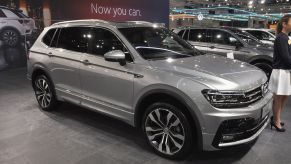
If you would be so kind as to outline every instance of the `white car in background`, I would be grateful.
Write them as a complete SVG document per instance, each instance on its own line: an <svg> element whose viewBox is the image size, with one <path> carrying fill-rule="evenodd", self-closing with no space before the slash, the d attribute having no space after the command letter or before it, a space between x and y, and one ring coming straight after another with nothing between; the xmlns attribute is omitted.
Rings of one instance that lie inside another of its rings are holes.
<svg viewBox="0 0 291 164"><path fill-rule="evenodd" d="M247 28L242 28L242 30L247 32L249 33L258 39L265 44L272 45L273 45L276 37L275 35L275 31L274 31L271 29L263 29Z"/></svg>
<svg viewBox="0 0 291 164"><path fill-rule="evenodd" d="M24 14L23 14L21 10L17 10L9 8L2 6L0 6L0 40L4 42L5 45L12 47L16 46L19 42L24 36L28 36L32 34L35 29L36 31L35 21L31 18L28 17Z"/></svg>

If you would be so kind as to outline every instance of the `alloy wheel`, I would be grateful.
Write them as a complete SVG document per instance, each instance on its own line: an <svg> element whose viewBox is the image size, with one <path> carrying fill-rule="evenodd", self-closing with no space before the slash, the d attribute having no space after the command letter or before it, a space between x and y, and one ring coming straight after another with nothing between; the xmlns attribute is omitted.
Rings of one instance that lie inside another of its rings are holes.
<svg viewBox="0 0 291 164"><path fill-rule="evenodd" d="M7 45L12 46L16 45L18 41L18 34L15 32L11 30L6 30L8 31L4 31L4 33L2 35L2 39Z"/></svg>
<svg viewBox="0 0 291 164"><path fill-rule="evenodd" d="M166 109L160 108L153 110L152 112L148 114L145 123L145 129L146 135L151 145L157 150L162 153L167 155L171 155L175 154L180 151L183 147L185 140L185 133L184 128L179 118L172 112Z"/></svg>
<svg viewBox="0 0 291 164"><path fill-rule="evenodd" d="M42 108L46 108L50 105L52 98L52 94L47 81L45 79L41 78L35 81L35 92L37 100L41 106Z"/></svg>

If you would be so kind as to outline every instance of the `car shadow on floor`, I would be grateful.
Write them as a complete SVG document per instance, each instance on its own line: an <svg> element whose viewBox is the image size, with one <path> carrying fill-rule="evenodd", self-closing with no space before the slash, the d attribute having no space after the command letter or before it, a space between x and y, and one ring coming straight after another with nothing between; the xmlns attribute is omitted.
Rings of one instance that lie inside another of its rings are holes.
<svg viewBox="0 0 291 164"><path fill-rule="evenodd" d="M142 151L146 151L147 154L152 154L152 156L156 156L155 158L159 159L164 160L163 158L159 157L153 153L151 149L143 139L140 131L133 127L117 119L112 118L103 114L98 113L94 111L83 108L72 104L66 103L62 103L56 110L49 112L41 111L50 118L54 120L68 128L81 132L84 128L92 130L105 132L122 140L126 140L125 144L129 142L134 143L129 146L137 147ZM221 163L233 163L238 161L246 155L249 151L256 141L252 142L252 143L238 147L230 148L225 150L215 151L194 151L187 159L183 160L176 160L176 162L189 163L202 163L213 162L224 161ZM64 121L68 119L70 121Z"/></svg>

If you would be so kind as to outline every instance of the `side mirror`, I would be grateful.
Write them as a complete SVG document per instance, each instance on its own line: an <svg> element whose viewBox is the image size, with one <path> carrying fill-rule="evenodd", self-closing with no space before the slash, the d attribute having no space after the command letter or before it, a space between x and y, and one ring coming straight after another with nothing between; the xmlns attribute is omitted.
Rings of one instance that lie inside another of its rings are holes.
<svg viewBox="0 0 291 164"><path fill-rule="evenodd" d="M124 51L123 53L121 50L114 50L109 52L108 52L105 54L104 55L105 60L111 62L119 62L122 66L126 64L125 57Z"/></svg>

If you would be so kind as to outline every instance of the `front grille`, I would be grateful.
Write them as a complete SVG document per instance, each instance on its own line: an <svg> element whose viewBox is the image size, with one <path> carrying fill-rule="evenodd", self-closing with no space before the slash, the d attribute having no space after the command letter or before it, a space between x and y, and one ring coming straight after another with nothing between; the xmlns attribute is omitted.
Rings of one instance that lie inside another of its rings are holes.
<svg viewBox="0 0 291 164"><path fill-rule="evenodd" d="M213 142L213 146L219 148L219 144L224 143L229 143L249 138L251 137L259 131L263 126L269 118L269 115L266 115L265 117L261 119L245 118L241 119L227 120L223 122L220 126Z"/></svg>
<svg viewBox="0 0 291 164"><path fill-rule="evenodd" d="M264 95L264 93L262 85L262 86L256 88L252 90L245 92L238 98L238 102L234 103L216 103L215 106L219 108L221 107L219 106L223 106L223 108L240 108L247 107L252 104L262 99Z"/></svg>
<svg viewBox="0 0 291 164"><path fill-rule="evenodd" d="M249 105L258 101L263 98L263 91L261 86L245 93L244 96L245 97L241 100L241 104Z"/></svg>

